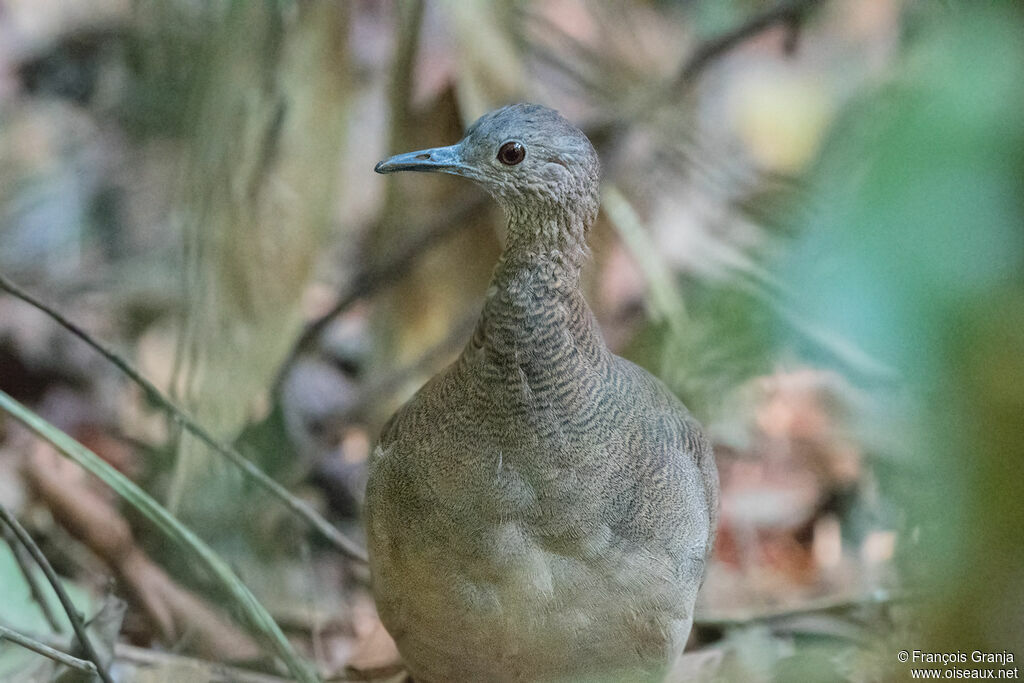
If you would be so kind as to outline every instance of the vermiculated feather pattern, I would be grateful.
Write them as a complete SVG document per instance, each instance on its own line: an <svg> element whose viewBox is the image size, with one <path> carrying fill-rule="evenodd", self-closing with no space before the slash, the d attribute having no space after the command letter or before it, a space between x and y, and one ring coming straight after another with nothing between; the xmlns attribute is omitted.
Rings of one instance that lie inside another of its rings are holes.
<svg viewBox="0 0 1024 683"><path fill-rule="evenodd" d="M709 445L684 407L655 377L608 351L579 287L579 268L586 254L584 236L597 211L596 157L591 151L557 162L560 184L514 189L489 187L509 213L509 245L496 269L477 328L458 360L426 384L386 425L371 464L366 507L375 595L380 613L417 682L659 680L685 644L717 517L717 475ZM474 127L478 131L510 124L493 118ZM533 109L530 114L543 124L551 114Z"/></svg>

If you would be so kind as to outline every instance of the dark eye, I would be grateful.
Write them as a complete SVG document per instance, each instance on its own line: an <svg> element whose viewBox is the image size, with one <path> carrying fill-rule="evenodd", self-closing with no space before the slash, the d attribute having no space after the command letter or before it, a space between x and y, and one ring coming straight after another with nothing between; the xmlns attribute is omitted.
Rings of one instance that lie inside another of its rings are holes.
<svg viewBox="0 0 1024 683"><path fill-rule="evenodd" d="M510 141L503 144L500 148L497 155L498 160L502 163L510 166L518 164L524 159L526 152L525 148L520 142Z"/></svg>

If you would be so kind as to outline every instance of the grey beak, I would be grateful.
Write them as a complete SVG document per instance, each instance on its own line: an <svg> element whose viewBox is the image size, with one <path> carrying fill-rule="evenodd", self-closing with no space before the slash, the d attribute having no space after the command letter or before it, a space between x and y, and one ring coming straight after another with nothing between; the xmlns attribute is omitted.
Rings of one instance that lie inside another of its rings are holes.
<svg viewBox="0 0 1024 683"><path fill-rule="evenodd" d="M403 171L459 173L464 167L461 151L461 144L456 144L451 146L435 148L400 154L380 162L375 167L375 171L382 174Z"/></svg>

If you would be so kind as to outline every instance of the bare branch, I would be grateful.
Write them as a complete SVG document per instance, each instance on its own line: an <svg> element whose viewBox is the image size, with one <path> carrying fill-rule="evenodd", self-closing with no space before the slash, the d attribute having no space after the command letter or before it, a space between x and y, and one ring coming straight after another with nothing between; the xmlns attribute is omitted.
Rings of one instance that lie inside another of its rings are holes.
<svg viewBox="0 0 1024 683"><path fill-rule="evenodd" d="M412 377L421 374L424 370L432 367L445 358L457 353L466 343L473 331L479 316L475 311L456 322L444 339L432 346L411 362L377 379L361 390L353 404L337 418L339 423L344 424L364 418L368 408L391 396Z"/></svg>
<svg viewBox="0 0 1024 683"><path fill-rule="evenodd" d="M90 661L95 665L96 673L104 683L113 683L113 680L103 664L88 634L82 617L68 595L51 565L41 550L28 533L11 513L0 503L0 521L4 522L14 534L18 540L28 551L41 569L51 585L67 615L78 640Z"/></svg>
<svg viewBox="0 0 1024 683"><path fill-rule="evenodd" d="M378 267L366 267L360 270L340 294L336 303L325 313L309 323L293 345L292 350L282 366L275 384L274 395L279 395L283 380L299 355L310 347L332 320L359 300L399 281L419 257L440 242L461 230L471 225L470 217L486 205L486 198L482 196L462 202L423 229L384 263Z"/></svg>
<svg viewBox="0 0 1024 683"><path fill-rule="evenodd" d="M865 595L829 597L805 602L794 606L772 609L699 614L694 618L694 626L699 627L724 629L748 626L752 623L780 621L813 614L842 611L873 606L886 606L898 603L914 602L923 599L924 595L908 592L879 590Z"/></svg>
<svg viewBox="0 0 1024 683"><path fill-rule="evenodd" d="M113 646L114 659L118 665L118 672L124 674L123 680L130 681L137 679L137 674L143 670L148 674L162 680L229 681L233 683L288 683L293 680L274 675L231 666L219 661L214 661L130 645L122 642L116 642ZM66 648L66 642L59 637L32 633L27 639L51 648Z"/></svg>
<svg viewBox="0 0 1024 683"><path fill-rule="evenodd" d="M97 665L90 661L80 659L0 625L0 639L9 641L61 664L93 676L98 675Z"/></svg>
<svg viewBox="0 0 1024 683"><path fill-rule="evenodd" d="M60 633L63 629L61 624L57 621L56 616L49 602L42 593L37 576L32 570L26 555L26 551L18 541L12 530L8 527L4 527L3 532L4 538L11 550L14 558L28 586L31 598L39 607L48 624L54 632Z"/></svg>
<svg viewBox="0 0 1024 683"><path fill-rule="evenodd" d="M727 32L698 45L686 62L674 80L674 87L678 88L690 85L703 70L719 57L755 35L777 24L787 24L794 29L798 26L807 12L814 6L819 4L824 0L785 0L775 6L755 15L745 22ZM795 46L795 30L787 39L786 50L791 51Z"/></svg>

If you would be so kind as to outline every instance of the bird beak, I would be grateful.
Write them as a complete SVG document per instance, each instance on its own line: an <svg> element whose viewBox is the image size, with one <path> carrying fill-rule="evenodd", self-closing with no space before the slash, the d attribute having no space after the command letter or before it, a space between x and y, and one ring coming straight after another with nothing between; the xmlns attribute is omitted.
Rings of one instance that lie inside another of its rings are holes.
<svg viewBox="0 0 1024 683"><path fill-rule="evenodd" d="M403 171L432 172L441 172L459 174L465 169L462 157L460 144L436 148L400 154L380 162L375 167L375 171L382 174Z"/></svg>

